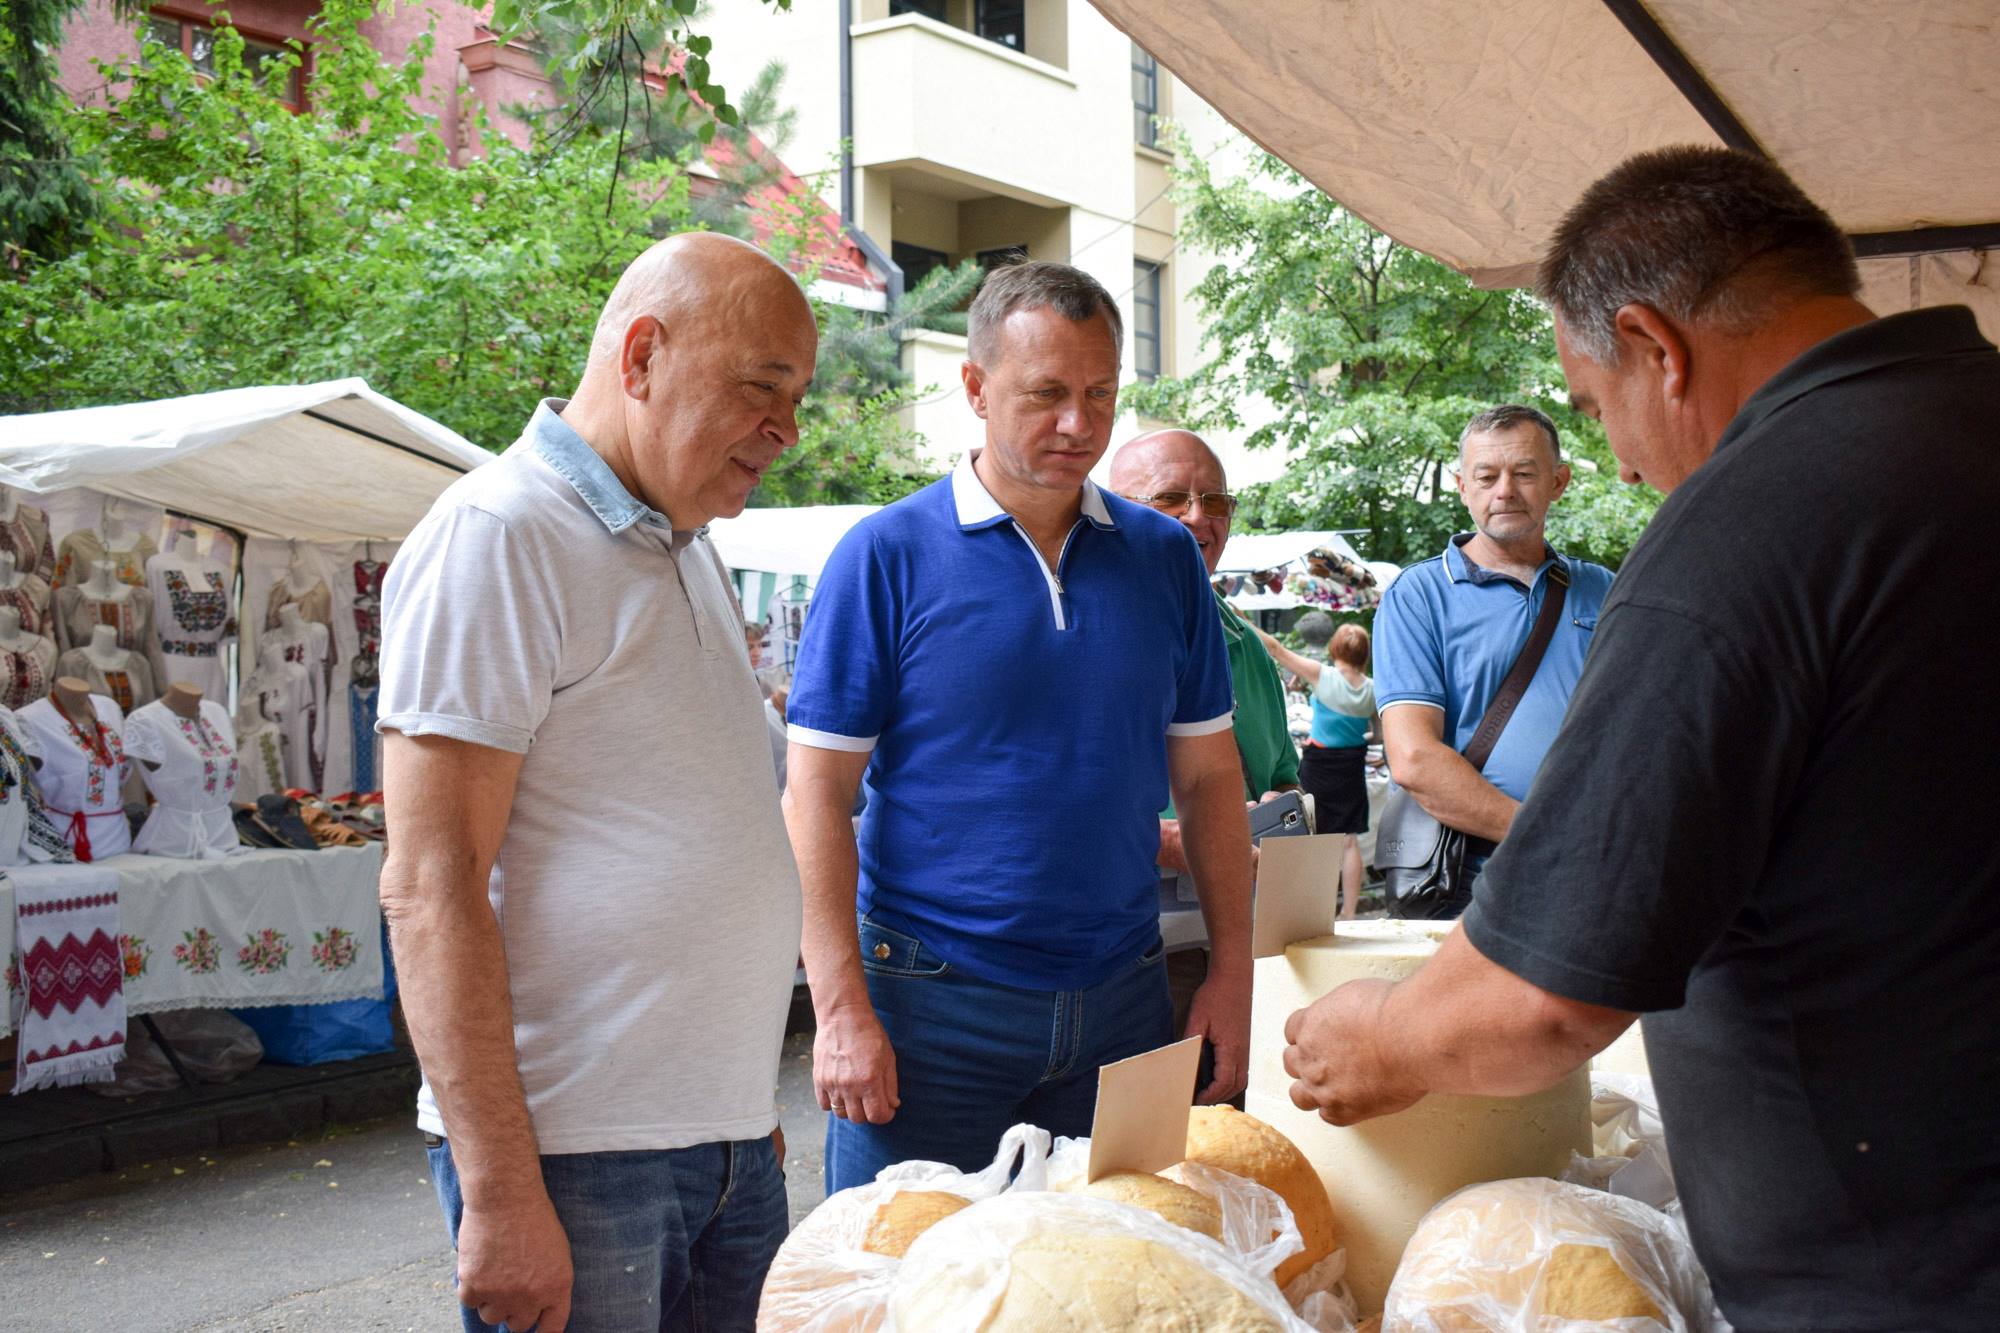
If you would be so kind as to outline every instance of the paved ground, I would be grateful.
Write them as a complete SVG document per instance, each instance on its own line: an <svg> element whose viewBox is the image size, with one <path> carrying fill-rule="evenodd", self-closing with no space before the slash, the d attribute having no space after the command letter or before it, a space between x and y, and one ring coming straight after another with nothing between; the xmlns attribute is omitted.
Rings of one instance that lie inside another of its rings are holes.
<svg viewBox="0 0 2000 1333"><path fill-rule="evenodd" d="M204 1333L264 1333L268 1330L451 1330L458 1327L450 1294L452 1265L420 1138L407 1118L400 1117L308 1140L154 1162L120 1173L0 1198L0 1330L200 1330ZM794 1222L819 1200L821 1117L810 1096L810 1033L788 1037L779 1095L790 1153L787 1168Z"/></svg>

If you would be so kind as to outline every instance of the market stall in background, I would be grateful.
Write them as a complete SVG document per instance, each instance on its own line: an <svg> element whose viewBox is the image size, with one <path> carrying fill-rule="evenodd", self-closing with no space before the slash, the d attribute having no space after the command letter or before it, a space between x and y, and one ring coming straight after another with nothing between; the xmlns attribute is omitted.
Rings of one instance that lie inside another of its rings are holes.
<svg viewBox="0 0 2000 1333"><path fill-rule="evenodd" d="M18 1089L91 1081L117 1060L126 1039L125 1020L171 1011L245 1008L277 1054L333 1057L315 1034L351 1027L358 1013L333 1001L368 1004L369 1029L386 1039L385 965L377 888L383 837L374 726L381 581L399 543L449 483L489 458L482 449L355 381L249 388L183 398L0 419L0 767L0 917L8 924L8 1003L0 1009L0 1037L16 1038ZM145 814L135 838L127 811Z"/></svg>

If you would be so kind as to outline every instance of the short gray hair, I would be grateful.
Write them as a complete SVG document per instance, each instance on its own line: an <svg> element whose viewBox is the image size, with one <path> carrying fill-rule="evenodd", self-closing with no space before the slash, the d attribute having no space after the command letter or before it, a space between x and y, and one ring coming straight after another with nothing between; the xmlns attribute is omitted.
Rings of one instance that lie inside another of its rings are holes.
<svg viewBox="0 0 2000 1333"><path fill-rule="evenodd" d="M1635 155L1592 184L1560 223L1538 273L1537 293L1559 316L1572 347L1595 362L1609 367L1618 361L1615 314L1624 304L1645 304L1678 321L1706 318L1735 333L1748 332L1767 316L1775 297L1799 295L1854 296L1861 285L1850 244L1835 222L1775 165L1760 157L1723 148L1678 146Z"/></svg>
<svg viewBox="0 0 2000 1333"><path fill-rule="evenodd" d="M1544 413L1532 407L1518 404L1503 404L1483 410L1471 419L1462 432L1459 443L1459 456L1462 464L1466 444L1472 436L1510 429L1521 424L1532 424L1540 430L1550 446L1555 462L1559 467L1564 459L1558 430L1554 422Z"/></svg>
<svg viewBox="0 0 2000 1333"><path fill-rule="evenodd" d="M1122 359L1122 318L1113 297L1093 276L1069 265L1044 261L1030 261L998 267L988 274L970 305L967 318L967 353L970 360L983 365L1001 325L1015 311L1049 307L1073 322L1083 322L1102 312L1110 327L1116 351Z"/></svg>

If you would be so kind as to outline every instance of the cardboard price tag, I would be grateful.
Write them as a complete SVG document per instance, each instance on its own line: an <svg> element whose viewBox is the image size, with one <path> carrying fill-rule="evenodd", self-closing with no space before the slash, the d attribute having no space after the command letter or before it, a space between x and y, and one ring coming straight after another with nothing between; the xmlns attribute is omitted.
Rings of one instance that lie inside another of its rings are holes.
<svg viewBox="0 0 2000 1333"><path fill-rule="evenodd" d="M1252 959L1282 954L1288 945L1330 934L1337 910L1340 857L1344 839L1337 834L1267 839L1261 844L1253 910Z"/></svg>
<svg viewBox="0 0 2000 1333"><path fill-rule="evenodd" d="M1086 1180L1091 1182L1118 1171L1155 1173L1185 1158L1189 1112L1193 1100L1202 1038L1190 1038L1101 1067Z"/></svg>

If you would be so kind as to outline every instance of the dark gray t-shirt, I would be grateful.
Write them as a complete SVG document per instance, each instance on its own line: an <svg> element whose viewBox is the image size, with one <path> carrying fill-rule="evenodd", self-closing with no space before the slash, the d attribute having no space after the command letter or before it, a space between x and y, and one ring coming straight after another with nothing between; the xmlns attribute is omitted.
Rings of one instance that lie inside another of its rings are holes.
<svg viewBox="0 0 2000 1333"><path fill-rule="evenodd" d="M1464 930L1484 955L1550 991L1580 1001L1640 1011L1690 1229L1726 1313L1739 1330L2000 1329L2000 662L1991 625L2000 564L2000 357L1963 308L1896 315L1835 336L1797 358L1744 405L1710 461L1671 496L1619 574L1564 724L1507 839L1479 879Z"/></svg>

